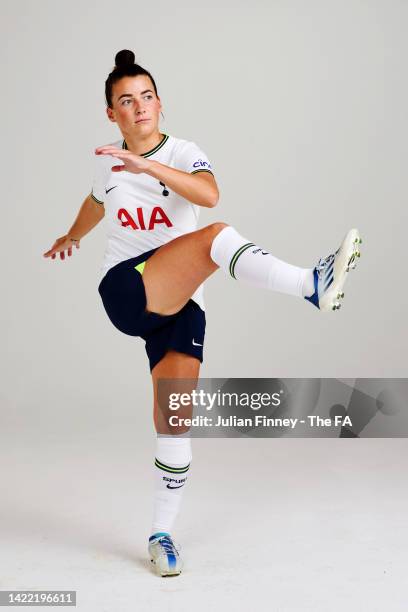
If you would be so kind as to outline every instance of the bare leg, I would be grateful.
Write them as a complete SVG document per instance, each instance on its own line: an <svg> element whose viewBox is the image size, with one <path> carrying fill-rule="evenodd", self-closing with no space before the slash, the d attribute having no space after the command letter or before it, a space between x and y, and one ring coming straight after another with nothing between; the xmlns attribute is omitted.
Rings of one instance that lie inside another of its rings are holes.
<svg viewBox="0 0 408 612"><path fill-rule="evenodd" d="M157 433L166 434L180 434L189 430L189 427L175 427L169 430L168 418L169 414L176 414L172 411L167 411L163 401L159 407L158 396L158 379L188 379L189 383L183 384L182 392L189 392L196 388L201 362L196 358L192 356L172 350L170 350L152 370L152 377L154 396L154 422ZM191 406L186 406L177 410L177 415L187 418L191 417ZM177 387L177 391L180 392L180 387Z"/></svg>
<svg viewBox="0 0 408 612"><path fill-rule="evenodd" d="M202 229L179 237L162 246L146 263L142 277L144 282L147 300L147 310L153 312L164 315L169 315L178 312L188 301L197 288L213 273L219 268L210 257L211 244L218 233L228 225L224 223L215 223Z"/></svg>

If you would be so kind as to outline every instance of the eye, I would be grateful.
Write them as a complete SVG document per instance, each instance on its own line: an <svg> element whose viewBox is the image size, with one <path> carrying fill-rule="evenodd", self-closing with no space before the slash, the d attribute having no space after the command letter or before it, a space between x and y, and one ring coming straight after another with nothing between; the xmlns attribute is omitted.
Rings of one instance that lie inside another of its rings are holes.
<svg viewBox="0 0 408 612"><path fill-rule="evenodd" d="M153 96L151 94L147 94L149 95L144 96L144 98L149 100L153 99Z"/></svg>
<svg viewBox="0 0 408 612"><path fill-rule="evenodd" d="M122 103L122 105L125 105L126 102L130 102L133 100L129 99L125 99Z"/></svg>

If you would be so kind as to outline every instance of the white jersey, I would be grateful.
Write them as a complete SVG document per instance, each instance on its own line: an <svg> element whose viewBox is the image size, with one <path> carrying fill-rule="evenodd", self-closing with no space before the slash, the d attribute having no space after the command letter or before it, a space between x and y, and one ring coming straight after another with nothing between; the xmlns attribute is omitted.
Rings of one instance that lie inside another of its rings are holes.
<svg viewBox="0 0 408 612"><path fill-rule="evenodd" d="M96 157L94 179L92 189L92 197L97 203L105 205L105 217L107 233L107 244L101 271L101 279L111 267L124 260L135 257L164 244L179 236L196 230L198 221L200 207L191 203L170 189L158 180L144 173L137 174L126 171L112 172L111 167L123 163L119 159L105 155ZM160 143L153 149L142 155L161 163L190 173L205 172L212 172L210 163L206 156L195 143L173 137L165 134ZM200 286L192 297L204 311L203 285ZM116 147L127 149L126 141L122 139L111 144Z"/></svg>

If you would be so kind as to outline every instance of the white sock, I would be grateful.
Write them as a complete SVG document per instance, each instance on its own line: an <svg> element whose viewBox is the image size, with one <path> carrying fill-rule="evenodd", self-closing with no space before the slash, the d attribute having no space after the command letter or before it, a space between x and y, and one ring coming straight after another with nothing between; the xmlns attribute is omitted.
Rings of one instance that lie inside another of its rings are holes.
<svg viewBox="0 0 408 612"><path fill-rule="evenodd" d="M215 238L211 247L211 259L222 269L230 274L234 278L248 282L258 287L270 289L282 293L303 297L312 295L314 291L313 269L300 268L280 260L243 237L233 228L233 227L227 226Z"/></svg>
<svg viewBox="0 0 408 612"><path fill-rule="evenodd" d="M179 510L181 503L192 455L191 450L191 437L181 433L181 435L158 436L157 443L155 465L155 473L156 483L154 499L154 509L151 535L159 532L170 533Z"/></svg>

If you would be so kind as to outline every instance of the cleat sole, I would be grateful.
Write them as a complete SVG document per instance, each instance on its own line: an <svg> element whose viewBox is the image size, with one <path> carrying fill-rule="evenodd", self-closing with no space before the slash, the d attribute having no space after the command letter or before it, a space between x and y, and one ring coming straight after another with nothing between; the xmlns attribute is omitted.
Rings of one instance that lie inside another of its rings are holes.
<svg viewBox="0 0 408 612"><path fill-rule="evenodd" d="M160 570L159 566L155 563L153 559L150 559L150 560L154 567L156 574L161 577L172 577L177 576L182 573L182 569L180 569L176 571L169 572L163 571Z"/></svg>
<svg viewBox="0 0 408 612"><path fill-rule="evenodd" d="M341 306L339 300L344 298L343 286L347 278L347 273L356 268L357 258L362 257L358 245L363 244L358 230L354 229L348 232L343 241L341 246L336 253L338 253L337 261L334 267L334 280L330 291L323 295L320 301L320 309L323 311L333 310L331 311L339 310ZM339 253L340 249L343 251Z"/></svg>

